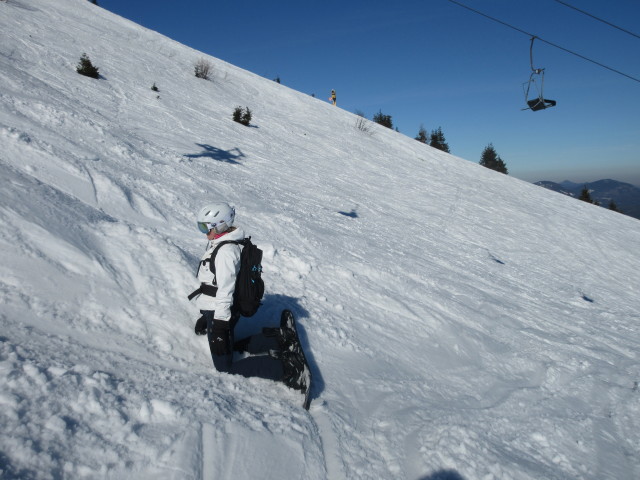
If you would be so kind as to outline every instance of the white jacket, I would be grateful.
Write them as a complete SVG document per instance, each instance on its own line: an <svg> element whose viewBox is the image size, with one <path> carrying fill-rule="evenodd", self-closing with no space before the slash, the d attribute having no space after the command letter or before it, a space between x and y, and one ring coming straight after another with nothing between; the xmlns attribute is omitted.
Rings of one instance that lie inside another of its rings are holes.
<svg viewBox="0 0 640 480"><path fill-rule="evenodd" d="M235 227L228 233L208 243L207 249L200 262L197 274L197 278L201 284L217 286L218 290L215 297L203 294L199 295L196 300L196 305L199 310L215 311L214 318L229 321L231 317L231 309L235 287L236 278L240 268L241 245L230 244L220 247L215 258L216 279L210 267L209 260L216 245L224 241L239 241L245 238L244 230Z"/></svg>

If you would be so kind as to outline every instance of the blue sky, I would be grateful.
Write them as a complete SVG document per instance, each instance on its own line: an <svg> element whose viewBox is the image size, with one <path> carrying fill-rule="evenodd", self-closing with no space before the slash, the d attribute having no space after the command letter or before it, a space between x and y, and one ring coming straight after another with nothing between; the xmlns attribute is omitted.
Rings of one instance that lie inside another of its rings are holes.
<svg viewBox="0 0 640 480"><path fill-rule="evenodd" d="M452 153L476 163L485 147L491 142L513 176L529 181L544 180L585 182L608 177L640 186L640 83L538 40L534 44L534 67L545 67L544 97L558 101L557 107L537 112L525 111L523 85L530 75L529 36L445 0L413 1L287 1L271 2L248 0L237 2L142 0L98 0L100 6L187 45L269 79L280 78L282 84L325 100L333 89L337 89L338 107L370 117L379 111L392 117L393 124L404 134L415 138L421 125L428 131L441 127ZM640 39L552 0L459 0L468 6L564 48L640 80ZM564 2L640 36L640 2L636 0L569 0Z"/></svg>

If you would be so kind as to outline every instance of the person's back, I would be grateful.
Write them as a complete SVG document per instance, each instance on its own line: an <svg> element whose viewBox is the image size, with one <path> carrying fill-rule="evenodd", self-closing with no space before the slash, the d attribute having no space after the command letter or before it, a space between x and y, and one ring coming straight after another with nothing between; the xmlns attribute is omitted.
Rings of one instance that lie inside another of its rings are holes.
<svg viewBox="0 0 640 480"><path fill-rule="evenodd" d="M235 289L235 282L240 266L240 259L242 246L234 243L218 246L223 242L244 240L245 236L244 230L238 227L232 227L222 234L216 235L214 239L209 242L208 247L201 259L198 270L197 277L201 284L210 285L217 288L215 296L201 295L196 299L196 305L199 310L215 311L218 319L231 320L231 307L233 303L233 296ZM215 259L215 265L210 265L210 259L216 247L218 249Z"/></svg>

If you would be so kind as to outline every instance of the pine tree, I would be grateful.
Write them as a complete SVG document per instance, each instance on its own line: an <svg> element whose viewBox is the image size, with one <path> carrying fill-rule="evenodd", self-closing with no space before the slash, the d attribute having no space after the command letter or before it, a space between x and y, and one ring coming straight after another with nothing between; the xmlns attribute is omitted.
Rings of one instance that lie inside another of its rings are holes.
<svg viewBox="0 0 640 480"><path fill-rule="evenodd" d="M583 188L579 197L579 199L588 203L594 203L591 197L590 192L586 184Z"/></svg>
<svg viewBox="0 0 640 480"><path fill-rule="evenodd" d="M252 113L247 106L244 110L241 106L237 106L234 111L232 117L234 121L243 124L241 125L249 126L252 119Z"/></svg>
<svg viewBox="0 0 640 480"><path fill-rule="evenodd" d="M497 171L501 173L508 174L508 170L504 161L500 158L491 142L483 151L481 156L480 165L493 170Z"/></svg>
<svg viewBox="0 0 640 480"><path fill-rule="evenodd" d="M93 78L97 79L100 77L99 73L99 69L92 64L85 52L81 57L80 61L75 70L80 74Z"/></svg>
<svg viewBox="0 0 640 480"><path fill-rule="evenodd" d="M450 153L450 150L440 126L437 130L432 130L429 145L432 147L448 153Z"/></svg>
<svg viewBox="0 0 640 480"><path fill-rule="evenodd" d="M241 123L246 126L249 126L252 119L252 113L248 107L247 108L246 106L244 114L243 112Z"/></svg>
<svg viewBox="0 0 640 480"><path fill-rule="evenodd" d="M614 201L615 200L611 199L608 206L609 210L615 211L621 213L622 213L619 209L617 205Z"/></svg>
<svg viewBox="0 0 640 480"><path fill-rule="evenodd" d="M373 116L373 121L384 126L393 129L392 118L390 115L386 115L381 112L381 110Z"/></svg>
<svg viewBox="0 0 640 480"><path fill-rule="evenodd" d="M423 125L421 125L417 136L416 135L415 139L422 143L426 144L427 142L427 133Z"/></svg>

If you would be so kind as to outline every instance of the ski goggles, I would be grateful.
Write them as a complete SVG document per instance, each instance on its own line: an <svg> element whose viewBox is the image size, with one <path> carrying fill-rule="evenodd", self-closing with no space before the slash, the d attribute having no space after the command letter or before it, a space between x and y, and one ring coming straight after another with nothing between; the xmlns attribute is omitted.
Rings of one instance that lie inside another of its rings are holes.
<svg viewBox="0 0 640 480"><path fill-rule="evenodd" d="M217 234L221 233L226 230L224 227L226 224L226 222L211 223L205 222L197 222L198 230L204 234L208 234L213 229Z"/></svg>
<svg viewBox="0 0 640 480"><path fill-rule="evenodd" d="M204 234L208 234L210 230L214 228L216 224L214 224L203 222L198 222L197 224L199 231L203 233Z"/></svg>

